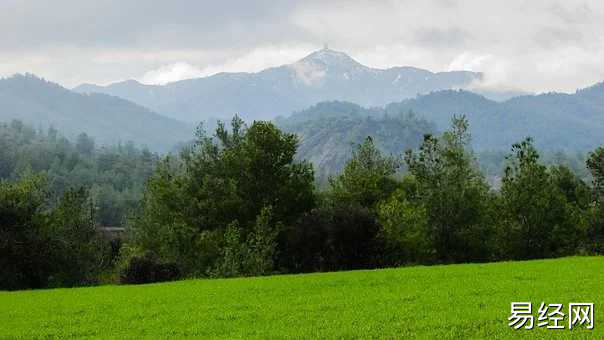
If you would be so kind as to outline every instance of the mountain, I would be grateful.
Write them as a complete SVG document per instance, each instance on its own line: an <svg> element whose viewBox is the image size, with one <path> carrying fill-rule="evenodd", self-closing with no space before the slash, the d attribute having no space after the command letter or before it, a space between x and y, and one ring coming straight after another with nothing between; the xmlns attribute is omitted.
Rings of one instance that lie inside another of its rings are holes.
<svg viewBox="0 0 604 340"><path fill-rule="evenodd" d="M36 127L46 128L50 126L58 128L71 138L83 132L93 137L98 144L104 145L130 141L140 145L145 145L156 151L166 151L171 149L176 143L192 139L194 130L192 126L157 114L148 109L123 99L103 94L80 94L31 75L16 75L9 78L0 79L0 121L20 120Z"/></svg>
<svg viewBox="0 0 604 340"><path fill-rule="evenodd" d="M323 102L285 118L279 116L275 121L276 125L289 132L295 133L301 138L296 158L305 159L313 163L316 176L320 182L324 183L328 176L339 173L350 158L354 147L364 141L367 136L371 136L375 144L382 152L398 157L406 150L417 148L423 139L423 135L436 132L435 125L410 113L402 112L388 113L383 109L373 108L369 110L351 102Z"/></svg>
<svg viewBox="0 0 604 340"><path fill-rule="evenodd" d="M508 149L512 144L530 136L538 147L545 150L589 151L604 144L604 82L571 94L559 93L549 93L516 97L502 102L496 102L479 95L461 90L453 90L439 91L385 106L387 112L413 111L428 120L435 122L438 129L443 130L448 128L452 114L465 114L469 120L475 149L481 150L490 149L495 150Z"/></svg>
<svg viewBox="0 0 604 340"><path fill-rule="evenodd" d="M208 77L178 81L164 85L146 85L130 80L105 86L85 84L78 86L74 90L81 93L103 93L120 97L149 108L166 116L183 121L196 122L212 118L228 119L236 113L249 121L256 119L271 119L277 116L304 109L321 101L339 100L353 102L366 107L383 106L391 102L413 97L420 94L442 89L465 88L483 76L479 73L463 71L433 73L426 70L410 67L395 67L387 69L370 68L359 63L344 53L325 48L315 52L292 64L267 69L257 73L221 73Z"/></svg>
<svg viewBox="0 0 604 340"><path fill-rule="evenodd" d="M560 158L562 150L575 163L572 167L580 170L585 165L581 155L604 144L604 83L600 83L572 94L556 93L520 96L501 102L490 100L481 95L461 90L444 90L389 104L384 107L365 108L355 104L344 102L322 102L286 117L277 117L274 121L281 129L298 134L301 138L297 158L310 160L314 164L318 179L323 180L341 170L350 156L355 144L359 144L370 135L385 154L399 155L407 149L417 147L426 133L438 134L450 127L452 115L464 115L468 118L472 135L472 147L478 153L484 166L496 165L495 169L487 169L487 173L500 175L504 162L504 157L514 143L522 141L525 137L532 137L546 162Z"/></svg>

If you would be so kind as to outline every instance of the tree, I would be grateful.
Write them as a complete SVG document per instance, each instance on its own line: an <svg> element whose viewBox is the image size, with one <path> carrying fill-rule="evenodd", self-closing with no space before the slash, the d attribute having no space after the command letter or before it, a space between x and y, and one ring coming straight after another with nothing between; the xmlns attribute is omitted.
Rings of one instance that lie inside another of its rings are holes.
<svg viewBox="0 0 604 340"><path fill-rule="evenodd" d="M514 144L512 148L512 153L508 158L509 164L506 169L501 191L503 218L503 227L500 239L505 245L507 256L516 259L542 258L573 253L576 249L583 225L568 200L576 195L576 189L568 190L568 186L563 183L572 181L563 181L563 176L554 174L543 165L538 163L539 155L529 137L520 143Z"/></svg>
<svg viewBox="0 0 604 340"><path fill-rule="evenodd" d="M586 162L587 167L591 173L593 178L594 188L600 199L604 197L604 148L601 147L590 153Z"/></svg>
<svg viewBox="0 0 604 340"><path fill-rule="evenodd" d="M85 190L68 190L58 202L54 202L49 194L46 180L39 176L28 176L14 182L4 180L0 181L0 289L22 289L80 285L94 282L99 271L104 268L105 243L99 239L94 227L88 206L88 198Z"/></svg>
<svg viewBox="0 0 604 340"><path fill-rule="evenodd" d="M229 224L224 232L225 244L221 251L222 255L218 260L211 275L221 277L246 276L254 276L267 275L273 273L275 269L275 257L277 250L277 237L281 226L273 222L272 207L264 207L257 218L253 231L247 235L247 240L242 237L241 230L236 222Z"/></svg>
<svg viewBox="0 0 604 340"><path fill-rule="evenodd" d="M397 189L397 183L393 177L399 166L397 161L390 157L385 156L376 148L371 137L367 137L363 144L359 145L353 152L352 160L348 161L341 175L329 179L333 199L340 202L346 202L349 204L357 204L370 209L375 209L376 204L380 201L390 196Z"/></svg>
<svg viewBox="0 0 604 340"><path fill-rule="evenodd" d="M369 268L374 268L380 264L383 245L378 237L380 227L373 212L368 209L357 204L342 203L336 204L327 204L314 209L300 217L287 231L280 258L282 267L286 268L291 272L304 272L346 270Z"/></svg>
<svg viewBox="0 0 604 340"><path fill-rule="evenodd" d="M0 181L0 289L42 288L47 286L52 264L47 238L43 232L44 220L42 215L43 207L46 198L45 183L41 177L28 177L16 182L9 182L4 180Z"/></svg>
<svg viewBox="0 0 604 340"><path fill-rule="evenodd" d="M403 190L399 190L387 200L380 202L377 210L378 216L381 226L380 235L379 235L386 247L384 250L384 261L391 265L400 265L408 263L429 262L432 258L434 249L430 243L430 238L428 224L428 213L425 207L412 199L409 194Z"/></svg>
<svg viewBox="0 0 604 340"><path fill-rule="evenodd" d="M467 118L453 116L451 130L445 132L440 140L430 135L426 135L418 153L408 150L405 155L405 160L411 173L417 181L417 202L427 213L428 236L436 257L440 262L488 260L489 256L489 244L491 235L490 224L488 219L491 199L488 186L482 175L477 168L473 155L469 149L470 137Z"/></svg>
<svg viewBox="0 0 604 340"><path fill-rule="evenodd" d="M82 133L78 135L76 143L76 148L80 153L84 154L89 155L93 152L95 147L93 139L89 137L86 133Z"/></svg>
<svg viewBox="0 0 604 340"><path fill-rule="evenodd" d="M589 225L587 232L587 245L588 251L601 254L604 253L604 148L601 147L590 153L586 164L592 176L597 202L591 209Z"/></svg>
<svg viewBox="0 0 604 340"><path fill-rule="evenodd" d="M313 170L308 162L295 162L294 157L298 142L296 135L282 132L269 122L254 122L248 129L240 118L234 117L230 131L226 129L223 123L219 123L214 137L209 137L200 125L198 129L196 145L181 155L181 159L172 161L167 159L161 163L147 186L141 212L133 226L136 235L135 242L144 250L152 250L160 256L179 263L183 274L203 274L213 267L228 239L225 233L229 225L232 232L235 225L243 241L256 232L257 219L266 207L271 207L271 222L289 224L301 214L314 206Z"/></svg>

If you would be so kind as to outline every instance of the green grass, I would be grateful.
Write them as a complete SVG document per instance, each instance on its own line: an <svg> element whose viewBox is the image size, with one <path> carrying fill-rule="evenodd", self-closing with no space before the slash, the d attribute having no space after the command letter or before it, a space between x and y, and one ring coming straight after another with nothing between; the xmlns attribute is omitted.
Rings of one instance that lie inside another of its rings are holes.
<svg viewBox="0 0 604 340"><path fill-rule="evenodd" d="M0 338L94 337L107 338L219 337L230 338L455 338L577 337L582 338L604 338L604 257L573 257L553 260L402 268L396 269L216 280L195 280L139 286L107 286L86 288L12 292L0 292ZM515 331L507 326L511 301L532 301L535 317L540 303L563 303L567 315L569 302L595 302L595 326L593 330L576 329L550 330L544 328Z"/></svg>

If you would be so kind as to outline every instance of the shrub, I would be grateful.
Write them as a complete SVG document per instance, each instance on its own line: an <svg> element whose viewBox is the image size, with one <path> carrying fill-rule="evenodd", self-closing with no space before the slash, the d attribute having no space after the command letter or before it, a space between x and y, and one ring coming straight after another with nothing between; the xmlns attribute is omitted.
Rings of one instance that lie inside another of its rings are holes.
<svg viewBox="0 0 604 340"><path fill-rule="evenodd" d="M224 236L225 240L225 245L222 250L222 257L218 260L214 269L210 275L220 277L247 276L255 276L271 274L274 270L274 259L277 247L277 237L280 227L280 223L274 223L272 209L270 206L262 209L260 214L257 218L253 230L244 240L241 235L242 231L237 222L233 222L227 226Z"/></svg>
<svg viewBox="0 0 604 340"><path fill-rule="evenodd" d="M173 263L161 262L157 255L151 252L147 252L141 256L135 256L131 257L126 266L120 274L120 279L121 283L130 284L139 284L177 280L180 276L180 272L176 264Z"/></svg>
<svg viewBox="0 0 604 340"><path fill-rule="evenodd" d="M282 265L292 272L301 272L347 270L369 268L375 268L380 262L380 256L383 246L377 237L380 227L373 213L368 208L346 204L324 207L315 209L301 217L294 225L287 230L283 253L288 255L282 258Z"/></svg>

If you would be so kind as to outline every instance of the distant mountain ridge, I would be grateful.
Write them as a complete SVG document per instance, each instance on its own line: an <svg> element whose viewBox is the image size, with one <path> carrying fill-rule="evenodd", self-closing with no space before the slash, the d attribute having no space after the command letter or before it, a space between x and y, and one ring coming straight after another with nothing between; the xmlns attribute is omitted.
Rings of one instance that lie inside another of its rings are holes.
<svg viewBox="0 0 604 340"><path fill-rule="evenodd" d="M208 77L178 81L164 85L145 85L132 80L101 86L86 84L78 86L73 90L82 93L103 93L120 97L142 105L168 117L189 122L196 122L212 118L228 118L238 114L248 121L256 119L271 119L279 115L286 115L298 110L302 110L322 101L336 100L353 102L366 107L378 106L438 90L462 88L466 88L476 81L482 79L482 74L468 71L434 72L412 67L396 67L385 69L370 68L359 63L344 53L325 48L314 52L295 63L266 69L257 73L220 73Z"/></svg>
<svg viewBox="0 0 604 340"><path fill-rule="evenodd" d="M192 125L164 117L141 106L118 97L95 93L89 94L82 94L71 91L56 84L31 75L16 75L9 78L0 79L0 121L9 121L17 119L36 127L46 128L53 126L59 129L71 138L82 132L94 138L98 145L110 145L130 141L140 145L145 145L155 151L168 151L179 142L190 140L194 130Z"/></svg>
<svg viewBox="0 0 604 340"><path fill-rule="evenodd" d="M377 147L387 154L398 158L406 149L414 149L419 146L425 134L436 134L437 130L434 124L416 115L405 112L387 114L384 108L364 108L353 103L333 101L319 103L303 111L297 112L286 118L280 117L274 120L277 126L289 132L296 133L300 139L300 143L296 157L313 162L316 176L321 183L325 183L328 177L339 173L344 167L346 162L351 158L353 149L364 141L370 135Z"/></svg>
<svg viewBox="0 0 604 340"><path fill-rule="evenodd" d="M573 150L588 151L604 144L604 82L581 90L573 94L559 93L548 93L537 95L528 95L516 97L503 102L496 102L471 92L460 90L439 91L385 106L387 112L414 111L420 116L435 123L438 129L442 131L448 127L453 114L465 114L469 120L475 148L480 150L491 149L508 149L512 144L530 136L534 139L538 147L549 150Z"/></svg>

